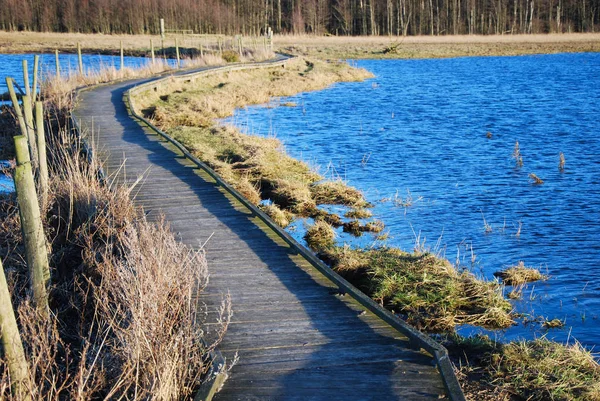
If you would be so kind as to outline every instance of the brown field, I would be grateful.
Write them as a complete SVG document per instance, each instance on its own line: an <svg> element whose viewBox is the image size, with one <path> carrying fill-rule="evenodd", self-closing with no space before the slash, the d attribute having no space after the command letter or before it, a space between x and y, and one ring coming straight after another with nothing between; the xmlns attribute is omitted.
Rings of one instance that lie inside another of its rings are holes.
<svg viewBox="0 0 600 401"><path fill-rule="evenodd" d="M472 35L453 36L361 37L309 36L276 35L274 39L275 50L323 58L432 58L470 56L536 54L568 52L600 52L600 33L581 34L511 35L490 36ZM84 52L93 53L117 53L122 40L126 54L131 55L148 53L150 48L150 40L154 40L157 51L161 46L160 37L155 35L123 35L75 34L20 32L12 33L0 31L0 53L43 52L51 52L57 49L61 51L74 52L79 42ZM222 40L225 48L230 47L232 37L212 35L178 35L180 47L198 49L200 45L216 47L218 39ZM262 46L262 38L245 38L245 46ZM173 47L175 43L175 36L171 35L164 40L164 47ZM392 51L384 53L385 48Z"/></svg>
<svg viewBox="0 0 600 401"><path fill-rule="evenodd" d="M493 36L471 35L449 36L363 37L323 37L301 36L282 36L274 38L277 49L294 53L326 58L436 58L470 56L484 56L557 53L566 52L600 52L600 34L593 34L558 34L536 35L507 35ZM384 54L386 48L391 51Z"/></svg>

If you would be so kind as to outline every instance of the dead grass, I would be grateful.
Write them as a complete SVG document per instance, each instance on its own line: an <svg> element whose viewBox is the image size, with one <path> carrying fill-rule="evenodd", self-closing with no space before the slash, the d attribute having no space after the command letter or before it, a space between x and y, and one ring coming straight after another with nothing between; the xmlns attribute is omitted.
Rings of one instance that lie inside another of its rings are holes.
<svg viewBox="0 0 600 401"><path fill-rule="evenodd" d="M506 285L517 286L521 286L527 283L542 280L546 280L548 277L542 274L539 269L530 267L526 267L523 261L519 261L517 265L510 267L506 270L494 273L494 275L501 278Z"/></svg>
<svg viewBox="0 0 600 401"><path fill-rule="evenodd" d="M267 205L260 205L261 210L262 210L278 225L283 228L286 228L292 222L294 218L293 214L287 211L282 210L277 206L273 204Z"/></svg>
<svg viewBox="0 0 600 401"><path fill-rule="evenodd" d="M317 220L314 224L309 227L304 237L305 240L309 246L313 249L321 249L329 247L334 246L335 242L336 236L334 229L330 225L325 222L321 220Z"/></svg>
<svg viewBox="0 0 600 401"><path fill-rule="evenodd" d="M97 166L87 162L65 122L65 105L46 103L52 129L48 139L51 179L48 207L42 214L49 243L51 272L50 305L52 312L46 320L32 307L27 288L27 274L14 196L4 196L0 210L0 246L29 366L31 387L27 389L32 400L89 399L173 400L190 399L208 367L207 354L218 342L229 321L228 302L224 304L214 344L203 344L203 306L198 303L198 296L209 279L203 252L193 251L178 243L166 224L146 222L143 212L135 209L129 197L132 188L103 185L99 182ZM10 383L4 359L0 359L0 399L17 400L10 392Z"/></svg>
<svg viewBox="0 0 600 401"><path fill-rule="evenodd" d="M530 172L529 177L532 181L532 183L536 185L540 185L544 184L544 180L543 180L535 174Z"/></svg>
<svg viewBox="0 0 600 401"><path fill-rule="evenodd" d="M318 37L307 35L295 36L291 35L275 36L274 42L277 49L295 54L326 59L395 58L440 58L470 56L489 56L560 53L569 52L600 52L600 33L584 34L509 35L461 35L390 37L376 36L350 37ZM395 49L386 53L386 49Z"/></svg>
<svg viewBox="0 0 600 401"><path fill-rule="evenodd" d="M352 219L364 219L372 217L373 213L369 210L364 208L354 208L345 213L344 217Z"/></svg>
<svg viewBox="0 0 600 401"><path fill-rule="evenodd" d="M175 49L175 38L177 38L182 57L199 57L201 46L204 53L213 54L218 54L218 43L220 39L224 50L238 49L233 46L233 37L222 35L180 35L168 34L163 42L159 35L114 35L44 32L10 32L0 31L0 53L52 53L56 50L67 53L77 53L77 43L81 43L82 53L119 55L120 45L122 41L125 55L130 56L150 56L152 39L154 44L156 56L161 58L165 53L174 57ZM265 51L261 38L253 38L245 37L244 41L245 53L252 52L256 53Z"/></svg>
<svg viewBox="0 0 600 401"><path fill-rule="evenodd" d="M511 400L515 399L537 401L555 400L560 401L600 401L600 366L592 353L583 348L579 343L565 345L542 338L531 341L520 341L503 344L491 341L487 336L478 336L467 338L453 336L446 345L455 358L459 358L461 381L470 380L479 383L479 392L490 394L497 398L467 397L472 400Z"/></svg>
<svg viewBox="0 0 600 401"><path fill-rule="evenodd" d="M320 89L338 81L359 80L371 76L367 71L354 69L343 63L328 63L300 58L280 67L266 69L214 74L188 84L177 84L173 81L156 91L134 94L132 101L136 109L189 149L193 154L212 168L223 178L254 204L260 205L262 200L268 200L273 204L263 209L284 227L295 217L309 217L322 219L338 227L344 224L339 216L319 209L318 205L330 204L364 208L369 206L361 192L340 181L326 181L306 164L287 155L280 140L243 134L234 128L219 126L214 119L230 116L235 109L249 104L266 103L274 96L285 96L304 91ZM378 224L362 225L362 232L379 228Z"/></svg>
<svg viewBox="0 0 600 401"><path fill-rule="evenodd" d="M358 58L430 58L493 55L510 55L573 52L600 52L600 34L594 33L581 34L511 35L461 35L392 37L378 36L348 37L344 36L276 35L274 41L276 50L292 52L296 54L320 58L352 59ZM147 35L122 35L76 34L20 32L0 32L0 52L5 53L40 52L52 52L56 49L63 51L74 53L78 42L82 44L83 52L109 54L117 54L121 40L128 55L150 54L150 40L153 40L158 53L161 46L160 36ZM199 50L201 44L206 49L217 50L219 37L223 42L227 50L231 47L231 37L212 35L179 35L178 39L184 53ZM262 50L262 39L245 38L244 45L253 50ZM174 47L174 36L168 36L163 45L169 49ZM396 51L384 54L384 49L396 45Z"/></svg>

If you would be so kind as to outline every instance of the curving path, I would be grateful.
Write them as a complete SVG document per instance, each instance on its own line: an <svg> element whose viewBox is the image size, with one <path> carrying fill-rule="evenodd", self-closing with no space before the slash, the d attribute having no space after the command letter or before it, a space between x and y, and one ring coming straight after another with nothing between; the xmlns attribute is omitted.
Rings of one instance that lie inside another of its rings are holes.
<svg viewBox="0 0 600 401"><path fill-rule="evenodd" d="M237 352L239 358L223 388L213 399L220 400L428 400L447 399L442 379L431 356L409 347L408 339L347 296L339 294L336 286L323 276L276 234L174 148L154 133L131 118L123 101L124 92L146 79L118 83L81 92L73 116L88 133L92 132L95 151L102 161L105 171L122 183L131 183L141 175L146 176L135 197L135 201L152 219L162 213L183 242L196 248L204 245L211 277L203 298L210 310L220 303L224 293L230 293L234 312L230 327L220 347L222 354L230 361Z"/></svg>

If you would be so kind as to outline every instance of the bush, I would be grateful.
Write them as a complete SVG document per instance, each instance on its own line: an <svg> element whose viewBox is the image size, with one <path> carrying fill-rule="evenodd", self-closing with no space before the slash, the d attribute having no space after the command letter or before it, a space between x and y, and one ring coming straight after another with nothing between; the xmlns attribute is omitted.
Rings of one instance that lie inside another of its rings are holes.
<svg viewBox="0 0 600 401"><path fill-rule="evenodd" d="M240 57L238 53L232 50L227 50L222 53L222 58L228 63L238 62L240 61Z"/></svg>

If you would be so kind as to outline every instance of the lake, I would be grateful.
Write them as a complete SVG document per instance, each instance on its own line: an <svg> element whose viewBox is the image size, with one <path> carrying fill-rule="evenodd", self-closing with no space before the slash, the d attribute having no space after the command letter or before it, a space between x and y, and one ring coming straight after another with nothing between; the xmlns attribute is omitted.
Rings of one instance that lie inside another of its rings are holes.
<svg viewBox="0 0 600 401"><path fill-rule="evenodd" d="M545 335L560 342L576 339L588 347L600 345L600 54L584 53L510 57L485 57L419 60L364 60L352 63L372 71L377 77L360 83L339 83L326 90L275 100L272 105L247 107L226 120L249 133L280 138L289 154L317 167L326 177L340 177L363 191L374 206L374 215L385 223L390 238L382 242L367 234L358 240L340 233L340 240L359 246L386 244L412 250L417 241L479 275L491 280L495 272L524 261L527 266L539 267L550 279L528 285L522 300L513 302L516 310L532 321L539 317L565 320L565 328L545 330L539 322L520 323L507 330L490 332L468 326L459 329L464 334L483 331L503 341ZM298 240L302 237L306 223L298 222L289 230ZM524 165L520 168L512 157L517 140ZM537 186L529 177L531 172L545 181ZM564 171L559 170L559 152L565 153ZM271 107L279 103L294 102L297 107Z"/></svg>
<svg viewBox="0 0 600 401"><path fill-rule="evenodd" d="M33 72L34 54L0 54L0 64L3 76L0 82L0 94L7 92L7 87L4 77L8 76L14 78L19 85L23 86L22 60L27 59L30 77L30 84L32 84L33 78ZM82 63L85 72L97 72L103 68L110 67L120 68L120 56L113 56L94 54L82 54ZM77 54L67 54L59 53L59 60L61 75L78 74L78 59ZM54 75L56 71L55 54L40 54L40 70L43 78L49 76ZM144 66L150 62L149 58L137 57L126 57L124 59L125 68L138 68ZM176 61L170 60L169 63L175 65Z"/></svg>
<svg viewBox="0 0 600 401"><path fill-rule="evenodd" d="M0 81L0 94L5 94L8 90L6 84L5 77L11 77L24 89L24 85L22 65L22 60L27 60L28 62L30 85L33 85L33 74L34 54L0 54L0 67L3 75ZM83 54L82 59L83 67L86 72L98 71L103 68L108 67L120 68L120 56L93 55ZM78 58L76 54L59 54L59 62L61 70L61 75L67 76L78 73ZM55 54L40 54L40 71L42 79L46 78L55 74L56 70L55 58ZM127 68L138 68L147 64L150 59L139 57L124 57L124 63ZM10 192L14 191L14 187L12 178L6 176L0 172L0 192ZM0 101L0 104L10 104L10 102L4 102ZM0 167L2 167L2 161L0 161Z"/></svg>

